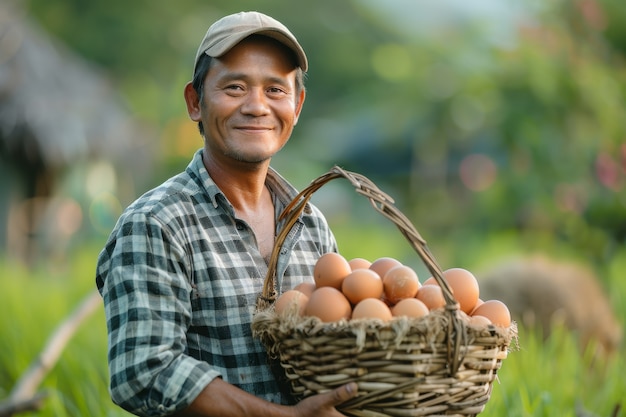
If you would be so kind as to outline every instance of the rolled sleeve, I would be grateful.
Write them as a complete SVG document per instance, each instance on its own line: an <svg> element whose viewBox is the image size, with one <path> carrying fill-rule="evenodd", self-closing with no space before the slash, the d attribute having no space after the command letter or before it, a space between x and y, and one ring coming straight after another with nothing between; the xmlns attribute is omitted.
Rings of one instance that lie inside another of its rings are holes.
<svg viewBox="0 0 626 417"><path fill-rule="evenodd" d="M154 218L138 212L126 218L110 248L106 268L108 272L105 279L101 279L100 290L104 301L109 337L109 365L111 377L111 394L113 401L125 409L138 415L155 416L170 414L189 405L210 381L221 375L207 363L186 355L186 332L191 322L192 310L190 301L191 285L187 279L188 267L185 252L168 233L166 228Z"/></svg>

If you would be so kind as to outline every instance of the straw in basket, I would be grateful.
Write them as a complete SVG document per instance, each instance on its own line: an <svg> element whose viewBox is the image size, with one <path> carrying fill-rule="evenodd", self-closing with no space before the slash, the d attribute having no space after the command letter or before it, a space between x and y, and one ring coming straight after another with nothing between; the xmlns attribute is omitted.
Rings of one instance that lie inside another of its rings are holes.
<svg viewBox="0 0 626 417"><path fill-rule="evenodd" d="M352 381L358 382L359 389L357 397L337 407L345 415L364 417L402 416L475 416L482 412L491 395L492 385L513 341L517 339L517 329L514 322L507 329L491 325L478 327L469 324L442 275L442 271L423 239L412 224L394 205L393 200L368 179L359 174L334 167L331 171L317 178L292 201L281 215L287 222L277 237L252 327L254 336L260 339L271 358L278 360L295 396L301 398L328 391ZM335 178L344 178L350 181L358 193L366 197L378 212L393 222L409 242L443 290L446 306L420 318L397 317L388 322L372 319L346 320L326 324L314 317L302 317L296 314L277 316L272 306L277 296L275 289L275 274L279 251L284 239L315 191Z"/></svg>

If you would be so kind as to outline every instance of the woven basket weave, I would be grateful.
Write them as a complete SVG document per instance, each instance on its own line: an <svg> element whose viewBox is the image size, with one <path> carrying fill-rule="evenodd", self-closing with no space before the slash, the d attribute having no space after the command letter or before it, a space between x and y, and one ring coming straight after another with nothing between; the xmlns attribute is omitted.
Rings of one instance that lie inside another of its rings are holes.
<svg viewBox="0 0 626 417"><path fill-rule="evenodd" d="M299 398L325 392L354 380L359 386L358 396L337 408L348 416L378 417L387 416L475 416L482 412L491 395L492 384L518 332L514 322L507 328L493 326L477 327L468 324L467 316L461 311L449 287L442 277L442 271L422 238L410 221L394 206L392 199L362 175L334 167L331 171L317 178L295 198L281 215L287 222L277 237L252 327L254 336L259 338L271 357L279 361L294 395ZM372 319L364 319L324 323L314 317L301 317L296 313L278 316L272 307L277 296L275 289L275 274L280 248L287 234L316 190L335 178L344 178L350 181L358 193L365 196L376 210L394 223L409 242L443 290L446 306L421 318L397 317L388 322Z"/></svg>

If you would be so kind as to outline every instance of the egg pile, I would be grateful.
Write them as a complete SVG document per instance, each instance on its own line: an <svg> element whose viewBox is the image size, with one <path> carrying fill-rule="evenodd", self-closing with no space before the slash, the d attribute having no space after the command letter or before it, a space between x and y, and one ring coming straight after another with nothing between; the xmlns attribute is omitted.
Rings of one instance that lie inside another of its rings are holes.
<svg viewBox="0 0 626 417"><path fill-rule="evenodd" d="M314 267L314 282L302 283L280 295L275 304L276 314L289 314L295 312L301 316L314 316L325 322L356 319L378 319L387 321L395 317L403 316L419 318L435 310L444 308L446 303L441 288L433 276L421 283L416 272L396 259L389 257L379 258L372 262L362 258L348 260L338 253L331 252L323 255L318 259ZM443 271L443 276L460 308L470 322L479 326L491 324L507 328L511 322L510 312L505 304L498 300L488 300L484 301L479 298L479 284L472 273L463 268L454 268Z"/></svg>

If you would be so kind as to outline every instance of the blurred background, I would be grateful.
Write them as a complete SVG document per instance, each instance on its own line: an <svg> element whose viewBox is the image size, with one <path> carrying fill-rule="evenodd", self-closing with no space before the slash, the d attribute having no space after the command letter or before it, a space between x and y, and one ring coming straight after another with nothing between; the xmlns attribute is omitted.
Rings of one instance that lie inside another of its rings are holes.
<svg viewBox="0 0 626 417"><path fill-rule="evenodd" d="M395 199L397 207L413 221L442 265L488 272L511 257L541 256L588 270L619 325L606 330L614 335L623 329L626 254L626 10L620 0L501 1L323 0L312 2L229 0L105 0L0 0L0 294L8 313L0 324L2 352L9 352L0 370L0 400L8 395L13 384L45 342L46 336L83 296L92 290L96 257L122 209L142 193L184 169L201 142L196 125L187 118L182 92L191 75L197 45L211 23L226 14L243 10L261 10L286 24L299 39L310 59L305 107L291 140L272 164L299 189L335 165L364 174ZM336 182L319 191L314 200L330 220L345 257L395 257L421 271L421 263L397 231L346 184ZM90 415L120 415L107 398L103 317L99 310L92 332L76 336L94 350L94 394L86 395L84 386L58 388L58 381L72 378L71 358L59 363L61 375L45 382L53 391L49 415ZM519 416L556 401L539 388L538 403L529 402ZM518 404L519 397L503 388L502 404ZM85 405L66 393L73 390L94 403ZM611 406L611 393L590 402ZM577 306L595 302L579 298Z"/></svg>

